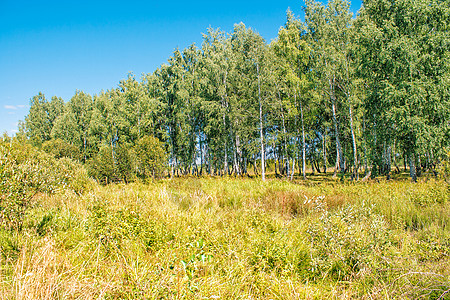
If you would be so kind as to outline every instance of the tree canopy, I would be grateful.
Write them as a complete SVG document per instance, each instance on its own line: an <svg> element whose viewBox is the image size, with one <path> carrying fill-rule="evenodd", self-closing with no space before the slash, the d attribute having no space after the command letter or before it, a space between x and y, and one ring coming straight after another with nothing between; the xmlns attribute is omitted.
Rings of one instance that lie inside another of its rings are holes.
<svg viewBox="0 0 450 300"><path fill-rule="evenodd" d="M23 132L32 144L40 146L57 156L68 156L88 164L96 177L127 181L132 177L161 176L165 169L168 176L187 175L244 175L251 168L264 179L267 163L271 164L276 175L292 178L297 169L306 179L306 163L316 172L326 172L328 166L334 165L336 174L358 178L360 173L390 176L392 163L398 172L403 159L405 169L409 168L412 180L428 169L436 171L449 146L450 134L450 37L449 32L450 8L446 0L366 0L357 16L353 17L346 0L330 0L327 5L308 0L304 9L305 21L301 20L288 10L285 25L279 29L278 38L269 44L254 30L240 23L229 33L208 27L200 47L192 45L184 49L175 49L168 61L152 73L144 74L140 81L131 73L114 88L92 96L78 90L67 103L55 96L49 102L41 92L31 99L29 113L25 119Z"/></svg>

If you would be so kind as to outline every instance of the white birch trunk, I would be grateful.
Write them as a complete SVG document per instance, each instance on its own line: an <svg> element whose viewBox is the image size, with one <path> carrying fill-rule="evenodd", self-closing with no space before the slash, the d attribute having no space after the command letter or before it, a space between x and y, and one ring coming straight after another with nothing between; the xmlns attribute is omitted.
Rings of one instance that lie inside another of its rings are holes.
<svg viewBox="0 0 450 300"><path fill-rule="evenodd" d="M260 75L259 68L259 64L257 61L256 65L257 69L258 89L259 109L259 117L261 148L261 163L262 181L265 181L265 156L264 143L263 126L262 115L263 117L262 109L261 88Z"/></svg>
<svg viewBox="0 0 450 300"><path fill-rule="evenodd" d="M349 105L349 110L350 124L352 140L353 152L354 159L353 166L353 175L356 180L358 180L359 179L358 168L357 149L356 146L356 141L355 137L353 121L352 110L351 105Z"/></svg>

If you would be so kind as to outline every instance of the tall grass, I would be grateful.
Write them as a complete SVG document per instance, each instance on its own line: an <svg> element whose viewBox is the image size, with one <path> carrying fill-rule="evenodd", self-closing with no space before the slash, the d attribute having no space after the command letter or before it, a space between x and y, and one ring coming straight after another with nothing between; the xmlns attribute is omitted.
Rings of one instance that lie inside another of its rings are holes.
<svg viewBox="0 0 450 300"><path fill-rule="evenodd" d="M448 184L432 180L415 184L404 181L369 183L329 183L307 185L272 179L265 183L252 179L214 178L158 180L148 184L136 183L125 185L95 186L79 195L69 190L52 195L40 194L39 204L27 213L22 231L0 230L1 264L1 279L0 298L11 299L292 299L398 299L409 298L444 299L449 297L450 281L450 204Z"/></svg>

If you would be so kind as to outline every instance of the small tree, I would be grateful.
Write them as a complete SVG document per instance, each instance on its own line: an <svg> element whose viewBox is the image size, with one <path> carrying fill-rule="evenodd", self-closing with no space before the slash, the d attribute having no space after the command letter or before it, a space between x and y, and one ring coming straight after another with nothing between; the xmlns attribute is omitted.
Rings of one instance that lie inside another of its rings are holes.
<svg viewBox="0 0 450 300"><path fill-rule="evenodd" d="M116 176L123 182L128 183L132 179L133 175L133 162L132 151L129 150L129 144L122 144L115 148L114 163Z"/></svg>
<svg viewBox="0 0 450 300"><path fill-rule="evenodd" d="M89 175L101 183L106 184L110 182L116 181L116 176L115 171L112 151L111 147L106 146L102 146L97 154L93 158L89 160L87 164L88 170Z"/></svg>
<svg viewBox="0 0 450 300"><path fill-rule="evenodd" d="M136 171L137 175L143 178L149 178L147 177L158 178L164 176L164 171L167 165L167 155L164 149L164 144L156 138L152 136L146 136L138 140L134 149L136 157Z"/></svg>

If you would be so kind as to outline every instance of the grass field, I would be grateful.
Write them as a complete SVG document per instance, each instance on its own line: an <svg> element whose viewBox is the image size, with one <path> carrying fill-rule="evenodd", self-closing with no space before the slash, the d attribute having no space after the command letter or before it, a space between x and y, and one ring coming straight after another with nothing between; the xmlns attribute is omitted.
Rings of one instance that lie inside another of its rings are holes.
<svg viewBox="0 0 450 300"><path fill-rule="evenodd" d="M0 298L5 299L413 299L450 299L450 188L444 181L425 179L415 184L408 180L372 181L363 183L341 182L328 177L316 177L308 181L271 179L264 183L257 179L225 178L178 178L152 182L102 186L94 184L80 195L65 189L53 194L37 194L34 199L35 206L27 212L22 231L0 230L1 259Z"/></svg>

